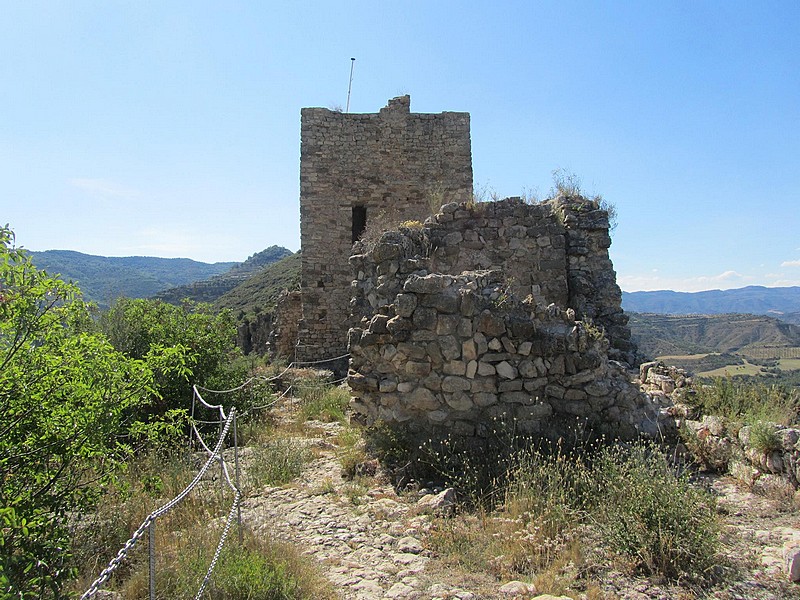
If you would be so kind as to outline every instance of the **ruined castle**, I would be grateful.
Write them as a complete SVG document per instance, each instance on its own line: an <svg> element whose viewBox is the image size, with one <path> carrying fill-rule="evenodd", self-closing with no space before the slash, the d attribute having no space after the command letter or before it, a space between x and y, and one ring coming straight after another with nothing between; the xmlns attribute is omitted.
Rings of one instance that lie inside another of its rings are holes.
<svg viewBox="0 0 800 600"><path fill-rule="evenodd" d="M479 437L488 418L511 417L528 433L557 430L578 418L613 435L631 436L655 430L657 416L647 397L629 382L624 367L634 364L635 355L608 251L610 244L608 216L595 201L564 195L535 205L516 199L487 203L473 202L469 113L412 114L409 96L392 99L378 114L346 114L321 108L303 108L301 132L301 225L302 269L300 293L284 295L278 306L274 348L298 361L321 361L342 356L337 370L349 369L348 382L355 396L353 406L363 422L402 423L423 434L439 429ZM365 231L385 219L392 230L363 239Z"/></svg>
<svg viewBox="0 0 800 600"><path fill-rule="evenodd" d="M350 285L353 278L348 260L353 242L359 238L370 221L388 212L398 220L422 220L431 214L430 201L432 195L438 195L444 202L465 201L471 197L473 187L469 113L414 114L410 112L410 96L392 99L378 114L346 114L321 108L304 108L301 114L301 156L300 189L302 267L301 289L302 319L299 325L296 359L306 361L327 359L347 352L347 323L349 315Z"/></svg>

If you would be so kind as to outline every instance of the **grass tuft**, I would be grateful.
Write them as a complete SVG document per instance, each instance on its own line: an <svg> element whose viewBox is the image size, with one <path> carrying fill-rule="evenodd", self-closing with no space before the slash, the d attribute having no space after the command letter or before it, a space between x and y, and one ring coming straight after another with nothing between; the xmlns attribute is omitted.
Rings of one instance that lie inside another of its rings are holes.
<svg viewBox="0 0 800 600"><path fill-rule="evenodd" d="M749 445L757 451L763 454L768 454L780 449L782 445L781 439L776 430L773 424L760 421L751 426L749 440Z"/></svg>
<svg viewBox="0 0 800 600"><path fill-rule="evenodd" d="M329 422L345 422L347 406L350 400L350 392L344 387L334 387L327 383L310 380L306 380L298 384L298 396L300 400L299 418L303 421L314 419Z"/></svg>

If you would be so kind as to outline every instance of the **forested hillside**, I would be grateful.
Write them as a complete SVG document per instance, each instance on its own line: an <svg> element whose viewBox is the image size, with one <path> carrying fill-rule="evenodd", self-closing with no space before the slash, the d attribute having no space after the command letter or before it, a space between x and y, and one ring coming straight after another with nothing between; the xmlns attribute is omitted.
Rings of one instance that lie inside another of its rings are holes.
<svg viewBox="0 0 800 600"><path fill-rule="evenodd" d="M644 313L679 314L716 314L741 313L773 316L779 318L796 313L792 316L787 316L787 320L795 323L800 315L800 287L782 287L770 288L759 286L749 286L740 289L722 290L713 290L691 293L666 290L658 291L623 292L623 306L626 311Z"/></svg>
<svg viewBox="0 0 800 600"><path fill-rule="evenodd" d="M198 302L214 303L227 293L257 274L270 265L284 258L292 255L291 251L283 247L274 245L249 257L246 261L235 265L229 270L219 275L203 280L161 291L156 297L170 303L176 304L186 299Z"/></svg>
<svg viewBox="0 0 800 600"><path fill-rule="evenodd" d="M215 303L216 308L230 308L236 316L272 309L282 289L299 289L300 281L301 253L297 252L269 265L247 279L220 297Z"/></svg>
<svg viewBox="0 0 800 600"><path fill-rule="evenodd" d="M30 252L32 262L39 268L53 275L59 275L63 280L75 283L81 290L85 300L95 302L102 307L108 307L115 297L143 298L152 296L165 289L209 278L229 270L238 263L228 262L204 263L185 258L125 257L106 257L65 250L50 250L42 252Z"/></svg>
<svg viewBox="0 0 800 600"><path fill-rule="evenodd" d="M643 356L652 357L668 355L683 355L712 352L734 352L745 353L763 348L800 347L800 327L766 316L742 314L708 315L672 315L629 313L633 338Z"/></svg>

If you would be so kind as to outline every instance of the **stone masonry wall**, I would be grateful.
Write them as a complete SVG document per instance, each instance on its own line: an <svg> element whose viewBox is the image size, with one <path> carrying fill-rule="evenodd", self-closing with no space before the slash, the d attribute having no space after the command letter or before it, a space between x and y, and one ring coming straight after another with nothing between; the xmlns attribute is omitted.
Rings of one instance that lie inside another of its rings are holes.
<svg viewBox="0 0 800 600"><path fill-rule="evenodd" d="M381 211L389 210L399 219L423 219L431 213L431 202L466 201L472 195L472 174L469 113L414 114L410 112L410 97L404 96L392 100L378 114L345 114L321 108L304 108L301 117L301 185L302 303L303 320L300 325L298 355L300 360L321 360L346 353L351 274L348 264L354 233L354 220L365 219L368 225Z"/></svg>
<svg viewBox="0 0 800 600"><path fill-rule="evenodd" d="M349 332L351 363L348 381L355 394L353 406L365 422L403 423L406 428L423 434L439 430L463 436L483 436L492 418L511 418L524 433L555 435L564 434L579 421L613 436L630 437L640 433L655 434L659 415L648 396L631 383L623 366L609 358L609 343L601 328L609 324L624 329L619 341L628 341L613 272L601 234L607 235L607 219L595 203L578 198L560 198L538 205L528 205L517 199L477 205L449 204L423 225L387 232L374 244L357 244L350 261L356 275L352 311L362 321ZM489 270L460 271L461 266L471 263ZM596 324L582 321L572 301ZM579 280L587 285L577 290L570 286ZM591 268L605 269L609 272L590 272Z"/></svg>
<svg viewBox="0 0 800 600"><path fill-rule="evenodd" d="M274 328L270 335L270 352L275 356L292 360L295 358L296 343L298 338L298 324L302 317L301 292L297 290L291 291L284 290L277 300L274 315Z"/></svg>
<svg viewBox="0 0 800 600"><path fill-rule="evenodd" d="M554 437L572 435L579 424L613 436L630 438L642 433L654 434L657 418L647 396L630 383L625 369L607 357L608 343L599 331L575 320L574 310L537 304L530 298L521 302L507 292L502 271L465 272L457 276L418 272L409 274L398 271L395 277L402 280L402 290L392 304L381 306L362 327L350 329L351 368L348 381L355 395L352 406L367 425L380 420L390 424L400 424L419 435L488 436L493 420L513 421L519 433Z"/></svg>
<svg viewBox="0 0 800 600"><path fill-rule="evenodd" d="M574 309L577 319L590 321L604 329L611 343L610 357L634 365L635 352L621 305L622 296L609 255L608 215L595 202L578 197L561 197L531 206L516 197L489 203L444 205L438 214L426 221L424 228L388 234L372 252L376 270L373 274L358 257L364 246L356 246L351 262L356 276L358 316L367 316L377 307L392 303L401 283L391 278L402 266L412 272L416 267L437 273L455 274L474 269L502 269L506 277L506 290L522 299L531 294L537 303Z"/></svg>

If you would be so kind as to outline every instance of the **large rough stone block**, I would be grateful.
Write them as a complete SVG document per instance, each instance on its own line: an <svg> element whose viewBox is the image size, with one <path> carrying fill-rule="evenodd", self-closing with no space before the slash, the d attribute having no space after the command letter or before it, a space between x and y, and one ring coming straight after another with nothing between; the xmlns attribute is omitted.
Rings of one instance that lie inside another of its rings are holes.
<svg viewBox="0 0 800 600"><path fill-rule="evenodd" d="M504 320L500 317L487 310L483 310L479 317L477 325L477 330L480 332L493 337L501 336L506 330Z"/></svg>
<svg viewBox="0 0 800 600"><path fill-rule="evenodd" d="M422 387L416 389L408 396L407 403L409 407L422 411L435 411L440 407L440 403L435 394L426 388Z"/></svg>

